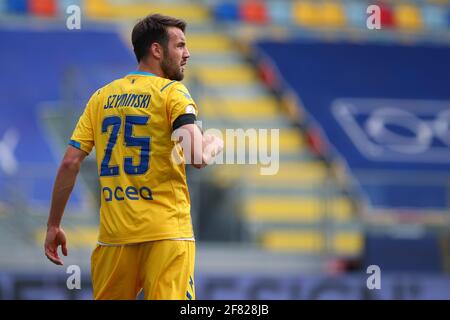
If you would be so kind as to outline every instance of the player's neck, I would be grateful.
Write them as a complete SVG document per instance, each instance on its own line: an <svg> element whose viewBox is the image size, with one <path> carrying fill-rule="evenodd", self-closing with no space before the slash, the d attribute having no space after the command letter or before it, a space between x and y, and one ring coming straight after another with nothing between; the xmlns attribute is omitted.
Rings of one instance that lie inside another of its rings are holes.
<svg viewBox="0 0 450 320"><path fill-rule="evenodd" d="M143 72L148 72L153 74L159 77L165 78L165 77L164 73L159 65L160 64L152 65L151 65L147 63L141 63L143 62L139 63L137 70Z"/></svg>

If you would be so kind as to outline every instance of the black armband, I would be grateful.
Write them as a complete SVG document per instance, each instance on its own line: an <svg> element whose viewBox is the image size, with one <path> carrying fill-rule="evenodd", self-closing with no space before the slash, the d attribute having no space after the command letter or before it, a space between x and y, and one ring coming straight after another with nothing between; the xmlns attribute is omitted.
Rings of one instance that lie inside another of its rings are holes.
<svg viewBox="0 0 450 320"><path fill-rule="evenodd" d="M189 124L194 124L196 120L196 118L195 114L192 114L188 113L190 114L185 114L181 115L173 122L173 126L172 127L173 131L184 125Z"/></svg>

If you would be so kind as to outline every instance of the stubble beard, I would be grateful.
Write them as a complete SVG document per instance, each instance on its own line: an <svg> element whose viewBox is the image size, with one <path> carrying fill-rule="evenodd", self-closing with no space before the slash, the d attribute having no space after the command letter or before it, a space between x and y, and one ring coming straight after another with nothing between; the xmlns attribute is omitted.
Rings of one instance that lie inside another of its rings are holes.
<svg viewBox="0 0 450 320"><path fill-rule="evenodd" d="M168 79L172 80L179 81L183 80L184 77L184 73L180 70L180 68L176 62L168 56L164 55L164 57L161 62L161 68L164 73Z"/></svg>

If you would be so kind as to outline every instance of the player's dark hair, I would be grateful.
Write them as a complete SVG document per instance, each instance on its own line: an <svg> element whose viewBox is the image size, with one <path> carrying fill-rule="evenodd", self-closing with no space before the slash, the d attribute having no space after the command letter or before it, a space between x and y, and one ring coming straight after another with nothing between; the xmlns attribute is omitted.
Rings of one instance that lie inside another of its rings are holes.
<svg viewBox="0 0 450 320"><path fill-rule="evenodd" d="M168 45L169 37L167 29L169 27L176 27L180 29L184 32L186 27L186 22L180 19L175 18L158 14L153 14L147 16L138 22L134 27L132 33L132 42L135 55L138 62L139 62L148 54L148 49L152 43L156 42L163 46L166 50Z"/></svg>

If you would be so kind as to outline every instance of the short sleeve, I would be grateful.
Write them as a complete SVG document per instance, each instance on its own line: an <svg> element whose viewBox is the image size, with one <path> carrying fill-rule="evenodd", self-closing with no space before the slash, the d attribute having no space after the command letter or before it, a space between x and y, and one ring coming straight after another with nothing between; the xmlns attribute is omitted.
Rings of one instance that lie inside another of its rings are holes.
<svg viewBox="0 0 450 320"><path fill-rule="evenodd" d="M198 110L196 105L189 92L183 84L176 82L172 87L168 95L167 102L167 106L169 114L169 119L171 127L175 129L185 124L190 123L194 123L198 114Z"/></svg>
<svg viewBox="0 0 450 320"><path fill-rule="evenodd" d="M94 132L92 122L92 112L93 106L95 102L96 93L89 101L83 113L79 119L71 137L69 144L70 145L87 153L88 154L91 152L94 145Z"/></svg>

